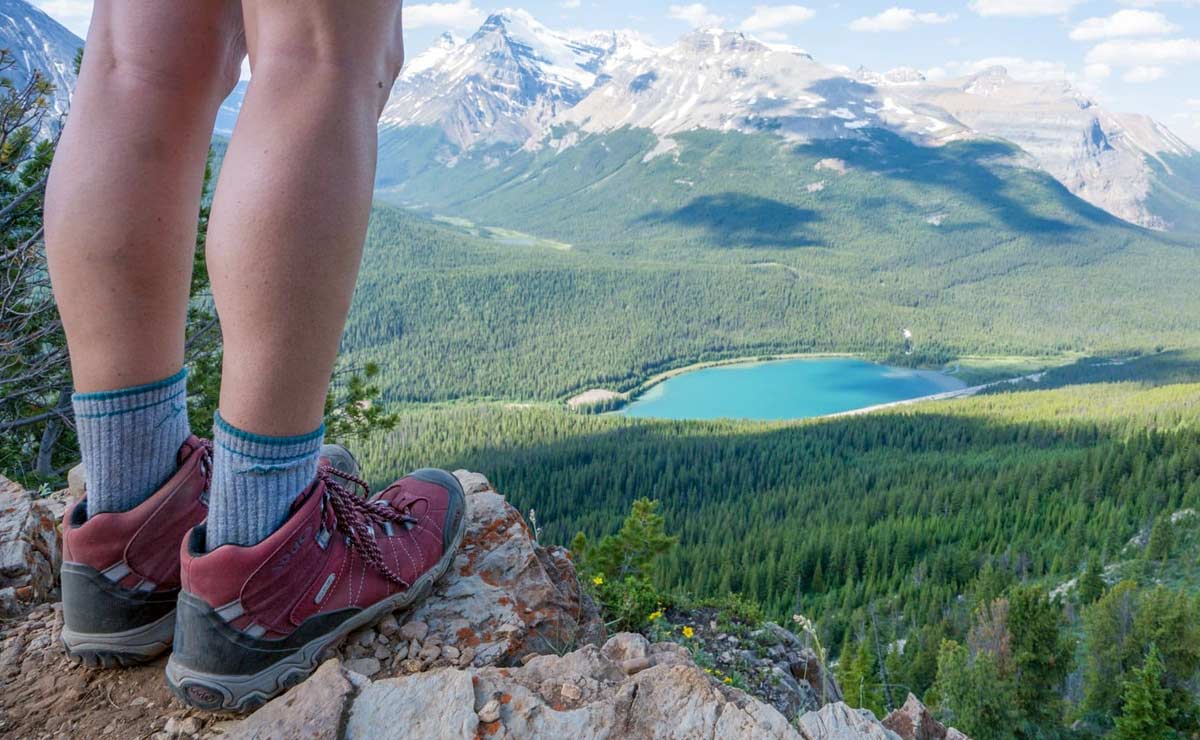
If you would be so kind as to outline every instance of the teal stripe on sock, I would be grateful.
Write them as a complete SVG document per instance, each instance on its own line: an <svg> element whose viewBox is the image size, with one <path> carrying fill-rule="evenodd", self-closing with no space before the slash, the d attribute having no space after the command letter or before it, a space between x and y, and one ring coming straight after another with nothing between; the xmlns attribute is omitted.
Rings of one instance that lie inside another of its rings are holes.
<svg viewBox="0 0 1200 740"><path fill-rule="evenodd" d="M81 393L76 393L72 395L73 400L82 401L97 401L117 399L167 387L184 380L187 376L187 371L185 367L177 373L167 378L147 384L109 391Z"/></svg>
<svg viewBox="0 0 1200 740"><path fill-rule="evenodd" d="M218 411L214 418L214 428L237 439L253 443L274 446L281 446L304 443L323 438L326 426L322 423L315 431L305 434L292 436L274 436L262 435L250 432L237 428L223 419Z"/></svg>

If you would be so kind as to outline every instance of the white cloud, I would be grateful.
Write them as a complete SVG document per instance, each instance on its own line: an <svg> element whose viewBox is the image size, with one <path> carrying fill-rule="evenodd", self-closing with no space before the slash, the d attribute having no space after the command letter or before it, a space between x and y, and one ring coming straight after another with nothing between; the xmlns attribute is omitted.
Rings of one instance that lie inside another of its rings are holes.
<svg viewBox="0 0 1200 740"><path fill-rule="evenodd" d="M472 29L479 25L485 18L484 12L473 6L471 0L458 0L452 3L435 3L408 5L404 8L403 19L406 28L421 28L425 27L442 28Z"/></svg>
<svg viewBox="0 0 1200 740"><path fill-rule="evenodd" d="M1080 4L1084 0L972 0L970 6L973 11L982 16L989 17L1029 17L1065 15L1076 5Z"/></svg>
<svg viewBox="0 0 1200 740"><path fill-rule="evenodd" d="M803 23L811 19L815 14L815 10L799 5L778 5L774 6L756 5L751 15L742 21L740 25L741 30L756 32L770 31Z"/></svg>
<svg viewBox="0 0 1200 740"><path fill-rule="evenodd" d="M1166 75L1167 70L1159 66L1136 66L1126 71L1122 78L1124 81L1132 83L1143 83L1155 81Z"/></svg>
<svg viewBox="0 0 1200 740"><path fill-rule="evenodd" d="M563 0L560 4L562 8L569 9L575 9L581 7L581 0Z"/></svg>
<svg viewBox="0 0 1200 740"><path fill-rule="evenodd" d="M719 26L725 21L723 17L712 12L704 5L699 2L687 5L670 5L669 14L672 18L683 21L695 28Z"/></svg>
<svg viewBox="0 0 1200 740"><path fill-rule="evenodd" d="M1188 38L1155 40L1114 40L1102 42L1090 50L1085 58L1088 64L1102 63L1120 67L1137 66L1160 66L1200 61L1200 40Z"/></svg>
<svg viewBox="0 0 1200 740"><path fill-rule="evenodd" d="M1092 41L1119 37L1165 35L1179 30L1179 26L1171 23L1163 13L1132 9L1119 10L1109 17L1095 17L1084 20L1070 32L1070 39L1078 41Z"/></svg>
<svg viewBox="0 0 1200 740"><path fill-rule="evenodd" d="M1085 67L1084 72L1084 76L1089 80L1097 81L1105 79L1111 76L1112 72L1111 65L1099 63L1097 64L1090 64Z"/></svg>
<svg viewBox="0 0 1200 740"><path fill-rule="evenodd" d="M926 72L927 78L933 79L948 76L964 76L976 74L993 67L1004 67L1013 79L1029 81L1064 80L1072 77L1064 63L1045 60L1032 60L1021 57L999 56L973 60L952 62L940 67L936 67Z"/></svg>
<svg viewBox="0 0 1200 740"><path fill-rule="evenodd" d="M942 24L950 22L956 18L956 14L948 14L942 15L932 12L918 12L909 8L892 7L874 16L861 17L851 22L849 26L850 30L865 32L893 32L906 31L918 24Z"/></svg>
<svg viewBox="0 0 1200 740"><path fill-rule="evenodd" d="M1188 7L1195 7L1200 6L1200 0L1117 0L1119 4L1136 7L1152 7L1160 5L1173 4Z"/></svg>
<svg viewBox="0 0 1200 740"><path fill-rule="evenodd" d="M31 0L33 4L82 38L86 36L92 11L93 0Z"/></svg>
<svg viewBox="0 0 1200 740"><path fill-rule="evenodd" d="M1193 98L1185 101L1186 106L1190 108L1200 110L1200 98Z"/></svg>

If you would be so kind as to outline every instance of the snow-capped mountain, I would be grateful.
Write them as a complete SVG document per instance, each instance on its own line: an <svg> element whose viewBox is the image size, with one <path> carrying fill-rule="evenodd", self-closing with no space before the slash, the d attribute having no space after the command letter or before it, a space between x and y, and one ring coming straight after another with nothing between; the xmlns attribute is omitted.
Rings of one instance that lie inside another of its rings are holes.
<svg viewBox="0 0 1200 740"><path fill-rule="evenodd" d="M34 71L39 71L48 77L55 86L54 113L61 114L67 110L76 79L73 62L78 49L83 46L83 41L39 9L22 0L0 0L0 49L7 49L14 57L15 67L4 73L16 85L23 85Z"/></svg>
<svg viewBox="0 0 1200 740"><path fill-rule="evenodd" d="M1165 174L1172 175L1171 156L1189 158L1197 153L1167 129L1146 116L1110 112L1066 82L1026 82L1014 80L1002 67L994 67L972 76L935 83L926 82L903 89L906 98L945 110L975 132L1005 139L1024 149L1048 172L1079 197L1123 219L1152 228L1166 228L1170 225L1146 203L1154 184L1153 164L1157 163Z"/></svg>
<svg viewBox="0 0 1200 740"><path fill-rule="evenodd" d="M1155 211L1153 190L1172 177L1175 157L1197 162L1198 154L1163 126L1143 116L1113 113L1064 82L1021 82L998 67L963 79L928 80L916 69L902 68L879 74L862 69L851 73L821 64L796 47L763 43L743 33L714 29L694 31L662 49L624 32L570 34L550 30L522 11L504 11L489 17L479 31L464 42L449 36L413 60L396 85L385 115L383 127L396 130L419 126L439 128L448 146L461 152L495 143L528 149L570 147L584 136L630 127L654 131L660 143L648 156L672 150L674 134L696 129L768 133L795 140L871 137L873 130L884 129L928 147L977 137L1002 138L1024 149L1029 165L1043 168L1077 196L1121 218L1151 228L1171 228L1171 218ZM1193 198L1200 196L1200 183L1187 180L1181 188ZM438 156L452 163L443 147Z"/></svg>
<svg viewBox="0 0 1200 740"><path fill-rule="evenodd" d="M451 143L465 149L481 142L522 142L541 133L553 117L575 105L595 85L597 74L612 49L549 30L523 11L513 10L491 15L474 35L464 42L446 33L434 46L410 62L396 84L380 123L384 129L418 125L439 127Z"/></svg>
<svg viewBox="0 0 1200 740"><path fill-rule="evenodd" d="M698 128L748 132L765 131L802 140L847 136L864 127L885 126L919 139L934 136L942 141L966 129L943 110L917 105L918 111L896 104L891 94L882 95L874 88L817 63L809 54L796 50L768 46L738 32L710 29L691 33L657 55L634 60L616 60L607 67L608 74L576 106L560 115L555 122L572 124L587 132L604 132L627 126L650 129L659 135L665 149L671 147L669 135Z"/></svg>

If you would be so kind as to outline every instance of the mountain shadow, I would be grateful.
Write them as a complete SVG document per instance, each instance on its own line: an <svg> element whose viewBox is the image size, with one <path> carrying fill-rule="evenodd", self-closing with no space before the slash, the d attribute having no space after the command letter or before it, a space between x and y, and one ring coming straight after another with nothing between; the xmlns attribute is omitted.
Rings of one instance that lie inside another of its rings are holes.
<svg viewBox="0 0 1200 740"><path fill-rule="evenodd" d="M1021 171L1022 178L1003 177L1003 169L1022 152L1010 143L998 140L976 140L956 142L936 147L920 146L885 129L862 129L869 140L852 139L822 140L799 146L796 151L811 157L841 159L853 168L900 180L951 191L985 209L1009 228L1020 233L1064 236L1094 225L1137 229L1075 196L1048 174L1030 169ZM1034 200L1053 207L1040 212L1033 210Z"/></svg>
<svg viewBox="0 0 1200 740"><path fill-rule="evenodd" d="M767 247L786 248L820 246L821 242L807 232L806 227L820 218L817 212L777 200L743 193L724 192L715 194L698 196L677 209L652 211L638 218L636 222L648 224L665 224L702 229L718 246L726 248Z"/></svg>

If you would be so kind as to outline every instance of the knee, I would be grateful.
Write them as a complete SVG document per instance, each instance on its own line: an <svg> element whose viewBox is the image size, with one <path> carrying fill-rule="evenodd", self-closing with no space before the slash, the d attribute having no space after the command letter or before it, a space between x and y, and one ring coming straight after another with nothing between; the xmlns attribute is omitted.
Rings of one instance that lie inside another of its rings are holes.
<svg viewBox="0 0 1200 740"><path fill-rule="evenodd" d="M346 104L360 105L365 109L373 109L376 118L382 111L404 63L404 47L398 28L394 38L389 34L379 37L307 38L300 42L293 38L282 39L275 43L260 39L258 49L252 52L253 75L291 81L285 88L293 90L308 86L321 88L320 97L337 96Z"/></svg>
<svg viewBox="0 0 1200 740"><path fill-rule="evenodd" d="M146 49L110 44L89 45L85 53L81 78L111 90L115 95L167 96L178 106L185 108L195 105L211 106L219 104L232 90L239 80L242 61L245 56L244 36L240 29L231 29L229 34L214 39L200 48L188 44L176 49Z"/></svg>

